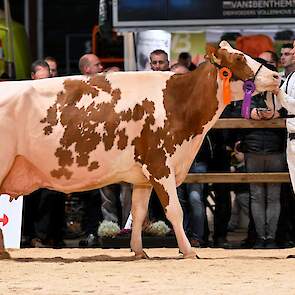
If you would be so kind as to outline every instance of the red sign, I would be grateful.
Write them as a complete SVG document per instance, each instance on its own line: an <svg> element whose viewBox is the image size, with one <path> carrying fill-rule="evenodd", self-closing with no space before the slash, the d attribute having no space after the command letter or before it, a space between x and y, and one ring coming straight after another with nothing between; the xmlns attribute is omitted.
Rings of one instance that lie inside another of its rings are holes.
<svg viewBox="0 0 295 295"><path fill-rule="evenodd" d="M0 224L2 221L4 227L9 221L8 217L4 214L3 213L3 218L0 218Z"/></svg>

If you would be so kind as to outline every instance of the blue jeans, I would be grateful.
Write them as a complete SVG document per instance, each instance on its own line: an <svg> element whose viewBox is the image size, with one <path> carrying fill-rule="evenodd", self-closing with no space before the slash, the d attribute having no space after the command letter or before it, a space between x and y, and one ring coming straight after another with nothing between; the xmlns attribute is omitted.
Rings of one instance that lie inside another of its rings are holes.
<svg viewBox="0 0 295 295"><path fill-rule="evenodd" d="M280 206L280 200L281 184L273 183L259 184L261 183L250 184L251 202L251 208L257 234L257 237L263 239L267 238L274 239L276 232L281 209ZM283 171L285 163L283 153L271 154L265 154L245 153L246 166L247 172L278 172Z"/></svg>
<svg viewBox="0 0 295 295"><path fill-rule="evenodd" d="M193 183L195 184L183 184L177 188L178 197L183 210L184 218L183 223L186 234L199 241L203 241L205 220L204 190L204 184ZM189 171L191 173L203 173L207 172L207 164L204 162L196 162L194 161Z"/></svg>

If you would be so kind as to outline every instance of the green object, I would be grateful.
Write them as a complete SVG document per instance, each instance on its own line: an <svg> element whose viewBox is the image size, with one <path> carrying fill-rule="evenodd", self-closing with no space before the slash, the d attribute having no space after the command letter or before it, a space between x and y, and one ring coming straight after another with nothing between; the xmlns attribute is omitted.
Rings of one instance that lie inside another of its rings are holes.
<svg viewBox="0 0 295 295"><path fill-rule="evenodd" d="M29 45L28 38L26 34L24 26L17 22L13 21L11 24L13 40L14 58L16 74L16 80L22 79L26 79L30 78L30 73L31 57ZM0 77L5 70L5 64L8 62L14 62L10 60L7 60L8 56L7 35L8 32L6 26L4 18L1 18L0 21L0 41L1 39L0 46L2 43L3 53L2 59L0 55ZM0 51L1 53L1 46Z"/></svg>
<svg viewBox="0 0 295 295"><path fill-rule="evenodd" d="M179 53L184 52L189 52L192 56L193 58L196 54L200 54L204 55L205 53L206 41L206 37L204 32L192 32L194 33L188 32L184 33L178 32L174 33L172 33L171 52L171 60L177 60Z"/></svg>

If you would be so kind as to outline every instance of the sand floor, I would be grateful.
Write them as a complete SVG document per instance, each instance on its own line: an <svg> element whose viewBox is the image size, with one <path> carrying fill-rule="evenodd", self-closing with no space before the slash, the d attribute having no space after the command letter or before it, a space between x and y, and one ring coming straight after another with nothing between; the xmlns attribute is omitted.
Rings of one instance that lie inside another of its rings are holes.
<svg viewBox="0 0 295 295"><path fill-rule="evenodd" d="M55 295L82 294L155 294L159 295L188 294L262 294L266 295L273 294L295 294L295 259L285 259L290 254L295 254L295 249L271 250L230 250L206 248L196 250L201 259L191 260L179 259L178 249L146 249L151 259L147 260L134 261L132 253L127 249L116 250L112 249L67 249L59 250L49 249L32 249L10 250L11 260L0 260L0 295L34 295L38 294Z"/></svg>

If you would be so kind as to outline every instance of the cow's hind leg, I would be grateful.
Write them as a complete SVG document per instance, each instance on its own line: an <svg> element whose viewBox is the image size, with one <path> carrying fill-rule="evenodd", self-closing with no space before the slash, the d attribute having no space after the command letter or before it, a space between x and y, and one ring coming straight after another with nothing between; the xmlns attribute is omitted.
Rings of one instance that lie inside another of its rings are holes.
<svg viewBox="0 0 295 295"><path fill-rule="evenodd" d="M0 259L9 259L10 257L9 253L6 250L5 252L4 244L4 240L2 231L0 228Z"/></svg>
<svg viewBox="0 0 295 295"><path fill-rule="evenodd" d="M132 214L132 222L131 245L131 250L135 252L135 257L139 259L142 258L147 258L147 256L143 250L142 241L142 226L147 214L149 201L152 188L151 186L144 186L134 185L133 187L131 212Z"/></svg>
<svg viewBox="0 0 295 295"><path fill-rule="evenodd" d="M180 252L182 253L184 258L197 258L196 254L193 250L188 240L184 231L183 224L183 212L180 204L178 198L176 188L175 179L171 174L168 179L166 178L162 183L158 180L151 180L154 187L164 209L166 214L167 219L171 222L175 233L179 248Z"/></svg>
<svg viewBox="0 0 295 295"><path fill-rule="evenodd" d="M0 127L1 131L2 141L0 149L0 161L1 165L0 176L0 194L3 193L3 183L5 178L9 172L13 164L15 158L16 152L16 148L15 139L13 136L14 132L14 126L12 122L6 122L4 119L5 125L4 127L1 123ZM0 259L5 259L10 258L10 257L9 253L5 251L4 244L4 240L2 231L0 228Z"/></svg>

